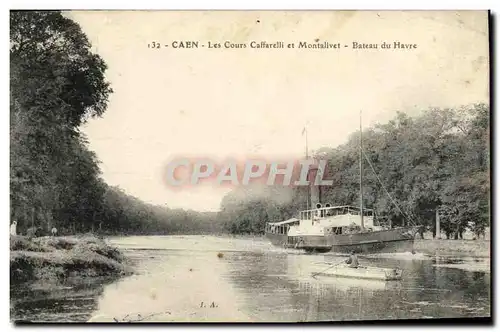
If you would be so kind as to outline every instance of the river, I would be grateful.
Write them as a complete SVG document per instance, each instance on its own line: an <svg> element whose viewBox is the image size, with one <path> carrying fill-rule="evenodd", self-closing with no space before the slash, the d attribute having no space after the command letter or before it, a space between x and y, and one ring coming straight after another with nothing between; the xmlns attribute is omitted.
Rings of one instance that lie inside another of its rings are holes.
<svg viewBox="0 0 500 332"><path fill-rule="evenodd" d="M431 257L418 253L360 256L360 264L384 267L398 267L404 270L402 281L387 282L323 277L312 278L310 267L317 262L338 262L346 257L330 254L308 254L273 247L263 239L248 239L207 236L134 236L108 239L110 243L122 249L133 264L136 273L118 280L98 279L71 281L57 289L48 290L34 286L11 288L11 320L22 320L52 322L83 322L93 317L93 321L161 321L288 322L425 318L442 318L490 316L490 283L489 260L471 257Z"/></svg>

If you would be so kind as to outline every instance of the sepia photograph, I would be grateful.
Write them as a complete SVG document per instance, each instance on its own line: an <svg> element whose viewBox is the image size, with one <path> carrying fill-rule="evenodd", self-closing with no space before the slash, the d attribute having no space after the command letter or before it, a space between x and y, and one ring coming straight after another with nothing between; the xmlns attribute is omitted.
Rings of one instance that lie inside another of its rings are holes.
<svg viewBox="0 0 500 332"><path fill-rule="evenodd" d="M491 152L490 67L491 13L486 10L224 10L10 10L10 169L10 319L13 324L40 323L308 323L319 322L404 323L492 323L491 236Z"/></svg>

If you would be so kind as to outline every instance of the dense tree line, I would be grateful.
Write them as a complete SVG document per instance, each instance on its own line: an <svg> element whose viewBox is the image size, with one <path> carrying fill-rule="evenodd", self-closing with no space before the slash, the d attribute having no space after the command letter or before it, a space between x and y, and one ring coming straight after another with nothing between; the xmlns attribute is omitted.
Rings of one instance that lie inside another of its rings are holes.
<svg viewBox="0 0 500 332"><path fill-rule="evenodd" d="M480 235L489 224L490 208L489 116L490 110L486 104L474 104L454 109L429 109L414 118L400 111L390 123L377 125L363 132L364 172L364 206L374 209L380 221L390 221L394 226L412 224L423 225L423 229L435 231L436 210L439 214L442 232L451 238L459 238L467 228ZM220 218L225 220L227 229L234 233L262 233L265 222L283 220L296 215L298 211L306 208L307 191L300 187L293 189L276 187L261 191L259 195L241 195L243 188L230 193L222 200ZM335 148L323 148L316 151L315 158L328 160L325 178L333 180L333 186L321 186L322 202L334 205L359 205L360 133L356 132L342 145ZM287 192L287 201L277 201L274 192Z"/></svg>
<svg viewBox="0 0 500 332"><path fill-rule="evenodd" d="M162 206L148 205L116 188L109 186L101 179L97 156L88 149L86 138L79 128L90 118L99 117L104 114L112 90L105 78L106 65L99 55L92 53L89 41L78 25L57 11L11 11L10 18L10 188L11 218L17 220L19 233L26 233L28 228L38 228L42 234L49 232L52 227L57 227L62 234L95 231L108 233L147 234L219 232L214 214L180 210L172 210Z"/></svg>
<svg viewBox="0 0 500 332"><path fill-rule="evenodd" d="M118 187L108 187L104 196L104 215L99 218L102 223L99 228L100 232L106 234L211 234L224 232L222 225L217 221L217 212L200 212L191 210L177 209L171 209L165 206L147 204L137 198L127 194Z"/></svg>

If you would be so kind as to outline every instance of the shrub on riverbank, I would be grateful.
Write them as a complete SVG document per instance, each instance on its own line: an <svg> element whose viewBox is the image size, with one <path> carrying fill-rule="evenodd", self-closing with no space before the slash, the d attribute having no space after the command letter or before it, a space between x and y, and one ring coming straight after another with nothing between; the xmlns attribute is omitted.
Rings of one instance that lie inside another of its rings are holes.
<svg viewBox="0 0 500 332"><path fill-rule="evenodd" d="M34 251L38 252L47 251L51 251L49 250L51 249L42 247L38 244L33 241L31 241L28 237L22 236L11 236L10 239L10 250L13 251Z"/></svg>
<svg viewBox="0 0 500 332"><path fill-rule="evenodd" d="M446 256L457 256L466 255L478 257L491 257L490 241L484 240L456 240L434 239L417 239L414 243L414 247L416 251L426 253L431 255Z"/></svg>
<svg viewBox="0 0 500 332"><path fill-rule="evenodd" d="M102 240L92 236L84 236L82 237L43 237L30 240L23 237L12 237L10 243L11 248L10 263L10 276L12 284L32 280L49 279L60 281L66 278L78 276L88 277L122 275L127 274L130 270L126 267L124 257L117 249L108 245Z"/></svg>

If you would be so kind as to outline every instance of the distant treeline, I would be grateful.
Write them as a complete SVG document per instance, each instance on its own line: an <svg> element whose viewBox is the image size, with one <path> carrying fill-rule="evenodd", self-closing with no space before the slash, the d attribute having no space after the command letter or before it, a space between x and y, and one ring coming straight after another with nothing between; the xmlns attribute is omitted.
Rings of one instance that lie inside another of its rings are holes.
<svg viewBox="0 0 500 332"><path fill-rule="evenodd" d="M474 104L454 109L429 109L414 118L400 111L390 123L378 125L363 131L364 169L364 206L375 210L380 221L389 221L395 226L412 224L423 225L422 232L427 229L435 232L436 209L440 215L441 229L448 238L459 238L467 228L479 235L489 226L490 204L489 106L484 104ZM228 194L222 202L220 217L232 233L262 233L265 222L283 220L296 215L299 210L306 209L307 190L301 189L275 188L262 188L258 195L255 188L239 189ZM345 144L334 148L322 148L315 153L316 158L328 160L325 178L333 180L333 186L320 187L323 204L359 206L360 141L358 132L350 136Z"/></svg>
<svg viewBox="0 0 500 332"><path fill-rule="evenodd" d="M177 209L172 209L162 206L151 205L125 193L117 187L109 187L104 196L104 212L96 219L102 221L101 232L111 234L216 234L224 232L223 226L217 219L217 212L201 212L189 210Z"/></svg>
<svg viewBox="0 0 500 332"><path fill-rule="evenodd" d="M98 117L104 114L112 90L104 75L106 64L99 56L91 52L91 45L77 24L56 11L13 11L10 15L11 30L10 35L10 97L10 188L11 220L18 220L18 232L25 234L28 228L37 227L40 234L47 234L53 226L58 228L60 234L87 232L91 231L112 234L164 234L221 232L221 227L216 222L216 214L170 209L165 207L146 204L115 187L108 186L100 177L100 169L95 154L88 149L86 138L79 129L89 118Z"/></svg>

